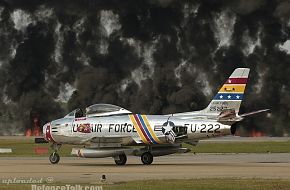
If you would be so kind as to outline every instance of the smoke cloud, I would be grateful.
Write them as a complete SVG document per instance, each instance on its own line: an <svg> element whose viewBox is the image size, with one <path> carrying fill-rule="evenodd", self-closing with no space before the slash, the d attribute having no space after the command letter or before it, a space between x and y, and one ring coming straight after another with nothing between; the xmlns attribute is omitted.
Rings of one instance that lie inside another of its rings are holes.
<svg viewBox="0 0 290 190"><path fill-rule="evenodd" d="M238 67L251 67L250 80L242 106L241 113L264 108L271 108L271 114L257 116L248 119L238 125L240 134L247 135L249 131L259 131L264 134L273 136L290 134L290 69L289 65L290 55L290 1L282 0L231 1L227 0L220 1L154 0L147 1L139 0L116 1L112 0L102 1L97 0L69 1L1 0L0 6L0 134L19 134L31 127L31 117L37 113L42 124L48 121L62 116L67 112L78 107L84 108L95 103L107 103L116 104L137 113L163 114L201 109L205 107L233 70Z"/></svg>

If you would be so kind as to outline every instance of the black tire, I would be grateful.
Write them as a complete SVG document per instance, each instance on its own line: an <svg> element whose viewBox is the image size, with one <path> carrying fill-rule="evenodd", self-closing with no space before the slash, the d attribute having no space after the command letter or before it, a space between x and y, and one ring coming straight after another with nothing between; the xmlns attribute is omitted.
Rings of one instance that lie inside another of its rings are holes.
<svg viewBox="0 0 290 190"><path fill-rule="evenodd" d="M127 161L127 156L124 154L122 154L118 156L119 158L119 160L116 160L115 158L115 160L116 165L125 165Z"/></svg>
<svg viewBox="0 0 290 190"><path fill-rule="evenodd" d="M49 156L49 161L50 159L51 164L56 164L60 161L60 157L58 153L55 152L53 153Z"/></svg>
<svg viewBox="0 0 290 190"><path fill-rule="evenodd" d="M144 165L150 165L153 161L153 156L150 152L146 152L141 155L141 160Z"/></svg>

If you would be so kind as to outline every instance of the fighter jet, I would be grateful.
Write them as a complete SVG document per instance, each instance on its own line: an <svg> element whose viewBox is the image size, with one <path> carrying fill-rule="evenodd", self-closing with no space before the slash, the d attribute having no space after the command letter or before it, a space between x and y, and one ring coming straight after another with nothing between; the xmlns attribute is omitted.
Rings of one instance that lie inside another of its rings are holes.
<svg viewBox="0 0 290 190"><path fill-rule="evenodd" d="M199 111L180 113L176 113L168 115L150 115L134 113L118 106L109 104L95 104L86 108L85 113L80 109L76 109L62 118L49 122L43 126L44 139L50 142L53 152L49 157L51 164L57 164L60 159L58 152L61 146L67 144L81 145L85 148L73 148L72 155L80 157L91 158L97 158L112 157L117 165L125 165L127 161L127 155L140 156L143 164L150 165L153 161L154 157L178 153L185 153L191 150L182 147L182 143L187 143L195 146L199 140L204 139L234 134L236 129L232 125L241 120L246 116L269 110L261 110L246 114L238 115L240 106L242 101L250 70L247 68L238 68L232 74L214 97L208 106L204 109Z"/></svg>

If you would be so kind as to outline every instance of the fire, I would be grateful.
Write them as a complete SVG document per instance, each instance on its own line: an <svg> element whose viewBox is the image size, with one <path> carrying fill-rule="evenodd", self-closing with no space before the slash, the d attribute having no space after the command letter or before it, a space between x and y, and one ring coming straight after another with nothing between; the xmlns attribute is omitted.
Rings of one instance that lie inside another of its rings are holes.
<svg viewBox="0 0 290 190"><path fill-rule="evenodd" d="M265 136L263 135L265 134L260 131L256 131L254 128L253 130L249 132L249 137L260 137Z"/></svg>
<svg viewBox="0 0 290 190"><path fill-rule="evenodd" d="M33 113L35 114L31 114L32 118L31 120L32 124L31 128L28 128L25 133L25 136L29 137L30 136L41 136L42 134L40 126L40 122L39 115L38 113Z"/></svg>
<svg viewBox="0 0 290 190"><path fill-rule="evenodd" d="M26 135L27 137L31 136L32 132L31 129L27 129L25 133L25 137Z"/></svg>

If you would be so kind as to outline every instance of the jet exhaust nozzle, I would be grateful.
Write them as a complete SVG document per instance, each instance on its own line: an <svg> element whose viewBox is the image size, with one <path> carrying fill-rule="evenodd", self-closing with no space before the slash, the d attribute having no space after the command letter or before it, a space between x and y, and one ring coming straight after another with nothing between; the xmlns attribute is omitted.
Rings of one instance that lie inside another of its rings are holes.
<svg viewBox="0 0 290 190"><path fill-rule="evenodd" d="M233 124L230 129L232 135L235 135L237 129L237 125L235 124Z"/></svg>

